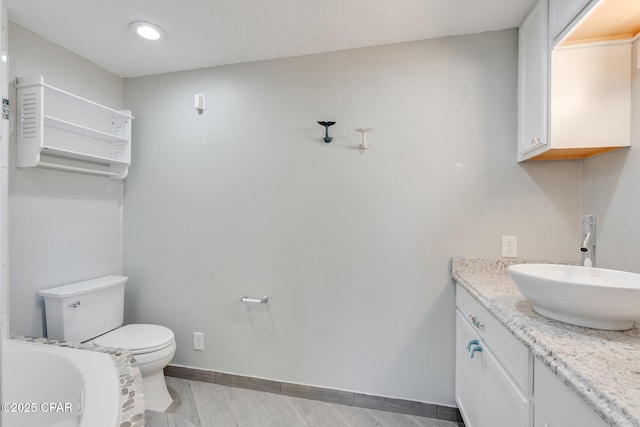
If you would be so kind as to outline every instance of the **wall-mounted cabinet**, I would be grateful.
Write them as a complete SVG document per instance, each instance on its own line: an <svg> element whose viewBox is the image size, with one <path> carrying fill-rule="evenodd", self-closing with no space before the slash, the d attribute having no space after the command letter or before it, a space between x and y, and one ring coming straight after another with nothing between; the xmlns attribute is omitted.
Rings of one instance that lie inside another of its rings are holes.
<svg viewBox="0 0 640 427"><path fill-rule="evenodd" d="M618 0L541 0L536 3L520 26L519 41L518 160L554 160L586 158L631 145L631 38L636 33L621 33L629 30L614 22L610 10L618 8ZM607 22L608 33L594 32L591 28L602 29Z"/></svg>
<svg viewBox="0 0 640 427"><path fill-rule="evenodd" d="M131 112L127 110L118 111L46 84L42 76L19 77L16 81L18 117L17 167L39 167L104 176L119 179L126 178L131 158Z"/></svg>

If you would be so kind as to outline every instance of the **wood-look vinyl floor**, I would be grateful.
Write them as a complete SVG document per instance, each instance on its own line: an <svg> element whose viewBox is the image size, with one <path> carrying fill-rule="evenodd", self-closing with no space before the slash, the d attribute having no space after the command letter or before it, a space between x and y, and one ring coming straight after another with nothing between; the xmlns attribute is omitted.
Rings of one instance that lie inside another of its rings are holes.
<svg viewBox="0 0 640 427"><path fill-rule="evenodd" d="M166 377L167 384L176 401L169 410L174 413L146 411L146 427L303 427L307 426L332 427L458 427L458 423L421 417L341 405L209 383Z"/></svg>

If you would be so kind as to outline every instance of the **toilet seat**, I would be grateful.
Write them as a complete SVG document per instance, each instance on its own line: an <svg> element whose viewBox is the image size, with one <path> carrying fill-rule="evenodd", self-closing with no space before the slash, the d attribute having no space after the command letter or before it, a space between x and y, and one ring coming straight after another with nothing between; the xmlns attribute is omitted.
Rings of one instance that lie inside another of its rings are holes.
<svg viewBox="0 0 640 427"><path fill-rule="evenodd" d="M93 340L94 345L128 349L135 355L149 353L161 350L172 345L175 341L174 333L170 329L160 325L144 324L130 324L104 334Z"/></svg>

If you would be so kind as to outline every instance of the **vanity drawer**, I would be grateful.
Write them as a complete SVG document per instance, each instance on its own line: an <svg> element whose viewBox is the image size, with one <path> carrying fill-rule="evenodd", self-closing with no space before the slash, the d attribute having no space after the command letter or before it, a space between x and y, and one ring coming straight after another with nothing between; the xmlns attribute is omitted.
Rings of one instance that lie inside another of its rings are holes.
<svg viewBox="0 0 640 427"><path fill-rule="evenodd" d="M527 348L521 343L460 285L456 283L456 306L463 316L473 327L503 366L506 371L525 394L530 394L531 382L530 354Z"/></svg>

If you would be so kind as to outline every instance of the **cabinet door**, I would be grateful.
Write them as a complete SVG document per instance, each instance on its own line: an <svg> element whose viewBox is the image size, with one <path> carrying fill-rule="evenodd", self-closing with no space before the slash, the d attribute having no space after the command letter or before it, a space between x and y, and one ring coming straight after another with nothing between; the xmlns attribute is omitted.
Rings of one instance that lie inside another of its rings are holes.
<svg viewBox="0 0 640 427"><path fill-rule="evenodd" d="M606 427L607 425L596 413L545 366L536 359L534 366L534 399L535 403L534 418L534 427L564 427L569 426L592 427Z"/></svg>
<svg viewBox="0 0 640 427"><path fill-rule="evenodd" d="M518 162L530 156L532 152L539 152L547 143L548 68L547 4L547 0L540 0L531 10L519 28L518 73Z"/></svg>
<svg viewBox="0 0 640 427"><path fill-rule="evenodd" d="M456 384L455 391L457 404L467 427L483 427L484 409L484 357L482 352L478 351L473 353L473 358L471 358L471 351L474 347L482 345L479 337L459 311L456 311ZM470 344L474 341L478 342L478 344Z"/></svg>
<svg viewBox="0 0 640 427"><path fill-rule="evenodd" d="M549 0L549 30L550 40L554 42L559 35L587 4L591 0Z"/></svg>
<svg viewBox="0 0 640 427"><path fill-rule="evenodd" d="M494 357L490 349L485 348L483 354L485 361L485 407L484 424L488 427L526 427L530 426L530 406L528 398L524 396L517 386L511 379Z"/></svg>

